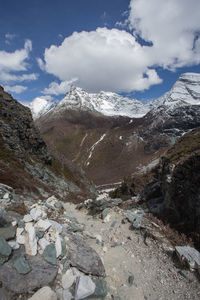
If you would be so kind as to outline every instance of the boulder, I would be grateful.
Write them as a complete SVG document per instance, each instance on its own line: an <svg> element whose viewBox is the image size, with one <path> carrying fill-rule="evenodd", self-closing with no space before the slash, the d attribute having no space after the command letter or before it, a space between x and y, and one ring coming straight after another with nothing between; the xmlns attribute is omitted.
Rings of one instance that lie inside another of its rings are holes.
<svg viewBox="0 0 200 300"><path fill-rule="evenodd" d="M28 293L34 290L49 284L54 280L56 276L58 271L57 267L50 264L44 261L39 255L35 256L31 256L27 255L26 258L27 262L32 270L28 274L24 275L23 274L19 274L15 268L12 267L16 259L20 254L20 250L17 250L13 257L0 268L0 280L5 288L12 292L19 294L22 293Z"/></svg>
<svg viewBox="0 0 200 300"><path fill-rule="evenodd" d="M200 270L200 254L196 249L189 246L177 246L176 245L175 250L181 262L182 263L188 265L191 270Z"/></svg>
<svg viewBox="0 0 200 300"><path fill-rule="evenodd" d="M68 234L67 237L69 241L67 243L69 252L69 256L71 264L71 265L76 267L81 271L87 274L90 274L98 276L105 276L105 270L102 262L98 254L89 246L87 244L84 240L79 237L72 235Z"/></svg>

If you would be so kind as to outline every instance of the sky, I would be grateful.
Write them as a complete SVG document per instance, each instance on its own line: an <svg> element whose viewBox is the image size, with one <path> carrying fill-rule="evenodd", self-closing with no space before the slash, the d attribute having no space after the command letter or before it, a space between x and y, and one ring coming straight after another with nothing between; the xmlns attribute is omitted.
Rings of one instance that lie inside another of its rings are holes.
<svg viewBox="0 0 200 300"><path fill-rule="evenodd" d="M144 102L157 98L169 90L181 74L187 72L195 72L200 73L200 0L83 0L20 0L16 1L7 0L1 1L0 20L0 84L15 98L23 103L28 103L38 97L50 100L62 99L72 84L80 87L89 92L109 91L140 100Z"/></svg>

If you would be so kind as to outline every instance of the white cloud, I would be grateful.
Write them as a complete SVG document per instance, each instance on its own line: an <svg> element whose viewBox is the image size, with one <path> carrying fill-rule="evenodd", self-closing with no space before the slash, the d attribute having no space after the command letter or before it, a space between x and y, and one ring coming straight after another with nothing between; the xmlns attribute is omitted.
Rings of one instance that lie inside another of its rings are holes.
<svg viewBox="0 0 200 300"><path fill-rule="evenodd" d="M32 43L30 40L26 40L23 49L17 50L13 52L0 51L0 80L5 83L12 82L21 82L26 80L30 81L31 80L35 80L38 78L38 74L33 73L29 74L25 73L26 74L20 74L23 72L27 71L29 66L28 61L30 54L32 50ZM21 72L18 75L17 72Z"/></svg>
<svg viewBox="0 0 200 300"><path fill-rule="evenodd" d="M5 90L9 92L13 92L19 94L23 92L27 89L27 87L19 85L12 86L6 85L4 88Z"/></svg>
<svg viewBox="0 0 200 300"><path fill-rule="evenodd" d="M45 49L44 58L44 63L39 59L39 63L45 71L56 76L62 81L67 82L74 78L78 78L78 85L89 91L98 91L102 90L113 91L123 91L142 90L147 89L150 85L162 82L154 69L150 70L151 63L149 58L146 54L145 48L140 45L131 34L125 31L114 29L110 30L106 28L99 28L95 31L88 32L84 31L79 33L75 32L71 36L66 38L60 46L52 45L49 49ZM59 84L53 83L53 89Z"/></svg>
<svg viewBox="0 0 200 300"><path fill-rule="evenodd" d="M71 85L77 81L77 79L73 79L69 81L64 81L60 83L60 84L56 82L52 82L50 83L48 88L45 88L43 92L41 92L45 94L56 95L65 94L69 89Z"/></svg>
<svg viewBox="0 0 200 300"><path fill-rule="evenodd" d="M173 69L184 66L196 64L200 64L200 50L199 43L194 43L195 35L200 32L200 17L199 19L200 4L200 0L169 0L165 1L157 0L131 0L130 5L130 13L129 20L131 27L134 31L134 35L135 33L145 40L153 43L153 47L149 47L148 52L155 64L166 68Z"/></svg>
<svg viewBox="0 0 200 300"><path fill-rule="evenodd" d="M9 82L14 81L19 82L26 81L30 81L38 79L39 75L35 73L19 75L12 74L5 72L0 72L0 80L4 82Z"/></svg>
<svg viewBox="0 0 200 300"><path fill-rule="evenodd" d="M6 44L10 44L11 42L17 35L15 34L6 33L5 36L5 42Z"/></svg>

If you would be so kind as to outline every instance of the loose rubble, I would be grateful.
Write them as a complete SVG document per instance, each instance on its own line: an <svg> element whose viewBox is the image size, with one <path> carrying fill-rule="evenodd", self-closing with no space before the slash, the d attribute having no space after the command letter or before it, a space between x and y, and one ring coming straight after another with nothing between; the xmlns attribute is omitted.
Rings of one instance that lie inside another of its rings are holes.
<svg viewBox="0 0 200 300"><path fill-rule="evenodd" d="M139 207L131 207L129 200L129 210L120 209L121 199L110 199L107 194L103 194L94 201L88 200L76 209L74 204L60 202L54 195L45 201L39 200L37 204L30 201L26 202L27 213L23 215L9 211L9 207L13 198L13 190L4 187L0 200L3 208L0 215L0 281L3 285L0 289L0 299L11 299L22 296L27 300L45 299L72 300L86 299L97 300L135 300L146 299L150 300L159 299L184 299L199 299L200 293L199 283L194 273L174 265L172 257L168 255L170 248L172 253L176 250L181 262L187 260L189 267L199 271L199 251L187 247L172 247L161 234L159 225L148 219L147 212ZM187 250L195 255L192 259L183 254ZM172 290L165 288L167 284L173 286ZM160 268L156 269L159 262ZM161 273L164 266L165 272Z"/></svg>

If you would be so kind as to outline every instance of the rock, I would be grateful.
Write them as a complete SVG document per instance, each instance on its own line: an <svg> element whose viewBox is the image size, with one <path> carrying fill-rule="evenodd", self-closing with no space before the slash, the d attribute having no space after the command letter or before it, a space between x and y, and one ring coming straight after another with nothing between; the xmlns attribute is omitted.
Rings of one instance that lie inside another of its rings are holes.
<svg viewBox="0 0 200 300"><path fill-rule="evenodd" d="M104 296L105 298L108 292L107 284L104 280L98 279L94 279L93 281L96 287L94 293L89 297L88 298L88 299L95 298L100 299L104 299Z"/></svg>
<svg viewBox="0 0 200 300"><path fill-rule="evenodd" d="M51 264L56 265L57 262L56 257L56 249L54 245L55 244L50 243L52 244L47 245L45 249L44 250L43 255L45 260Z"/></svg>
<svg viewBox="0 0 200 300"><path fill-rule="evenodd" d="M55 244L56 252L56 257L58 258L62 253L62 243L61 239L59 235L57 235Z"/></svg>
<svg viewBox="0 0 200 300"><path fill-rule="evenodd" d="M196 249L189 246L176 246L175 249L176 253L180 260L183 264L186 263L192 271L193 270L195 269L200 270L200 254Z"/></svg>
<svg viewBox="0 0 200 300"><path fill-rule="evenodd" d="M38 239L42 239L44 237L44 233L46 232L43 231L38 231L36 232L36 236Z"/></svg>
<svg viewBox="0 0 200 300"><path fill-rule="evenodd" d="M190 271L180 270L177 272L182 276L189 281L192 281L192 277Z"/></svg>
<svg viewBox="0 0 200 300"><path fill-rule="evenodd" d="M68 270L67 270L65 274L62 275L62 285L63 289L67 290L68 289L72 286L74 282L76 277L74 275L71 269L70 269Z"/></svg>
<svg viewBox="0 0 200 300"><path fill-rule="evenodd" d="M27 255L26 258L31 270L27 275L20 274L13 268L13 264L17 256L19 256L19 249L15 255L7 262L0 268L0 280L5 288L12 292L17 293L27 293L46 285L50 284L55 278L58 270L56 266L53 266L44 261L39 255L35 256L31 256Z"/></svg>
<svg viewBox="0 0 200 300"><path fill-rule="evenodd" d="M51 243L44 238L41 238L38 242L39 245L43 251L45 250L43 249L47 248L45 247Z"/></svg>
<svg viewBox="0 0 200 300"><path fill-rule="evenodd" d="M110 211L111 210L107 208L103 210L101 216L102 219L104 220L106 218Z"/></svg>
<svg viewBox="0 0 200 300"><path fill-rule="evenodd" d="M95 290L96 287L94 283L89 276L85 276L83 275L79 277L78 277L76 285L75 296L75 300L80 300L85 298L93 294Z"/></svg>
<svg viewBox="0 0 200 300"><path fill-rule="evenodd" d="M20 245L15 241L8 241L9 246L13 249L15 250L19 249Z"/></svg>
<svg viewBox="0 0 200 300"><path fill-rule="evenodd" d="M128 278L128 282L130 286L132 286L134 282L134 276L132 275L131 274Z"/></svg>
<svg viewBox="0 0 200 300"><path fill-rule="evenodd" d="M76 224L75 223L71 223L70 226L70 227L69 231L72 232L82 232L83 230L83 228L82 228Z"/></svg>
<svg viewBox="0 0 200 300"><path fill-rule="evenodd" d="M50 287L46 286L44 287L43 287L36 292L31 298L28 299L31 300L41 300L39 299L48 300L57 300L57 296L56 294Z"/></svg>
<svg viewBox="0 0 200 300"><path fill-rule="evenodd" d="M44 220L41 219L35 224L35 228L39 228L37 229L45 231L47 230L51 227L51 223L48 219Z"/></svg>
<svg viewBox="0 0 200 300"><path fill-rule="evenodd" d="M30 214L28 214L23 217L23 221L26 223L33 221L33 219Z"/></svg>
<svg viewBox="0 0 200 300"><path fill-rule="evenodd" d="M43 213L41 209L36 207L34 208L32 208L30 212L30 217L31 215L32 219L36 221L43 216Z"/></svg>
<svg viewBox="0 0 200 300"><path fill-rule="evenodd" d="M20 228L18 227L16 231L16 239L17 243L21 244L25 244L25 235L23 234L24 232L24 228Z"/></svg>
<svg viewBox="0 0 200 300"><path fill-rule="evenodd" d="M68 290L63 290L62 296L62 300L71 300L72 299L72 295L71 292L67 291Z"/></svg>
<svg viewBox="0 0 200 300"><path fill-rule="evenodd" d="M76 267L83 272L87 274L90 274L98 276L105 276L105 270L102 262L96 251L91 248L91 247L87 245L85 241L79 237L74 236L72 235L68 235L67 238L69 239L68 244L69 256L71 264L71 265Z"/></svg>
<svg viewBox="0 0 200 300"><path fill-rule="evenodd" d="M9 245L6 241L5 238L0 236L0 265L7 261L12 251L11 247Z"/></svg>
<svg viewBox="0 0 200 300"><path fill-rule="evenodd" d="M30 272L31 270L31 269L26 259L25 258L24 254L21 254L14 262L13 264L15 268L19 274L26 274Z"/></svg>
<svg viewBox="0 0 200 300"><path fill-rule="evenodd" d="M34 228L32 223L26 223L25 228L26 232L27 230L25 237L25 248L26 254L33 255L33 256L37 254L37 236L36 238L35 228Z"/></svg>
<svg viewBox="0 0 200 300"><path fill-rule="evenodd" d="M102 244L103 240L102 241L102 236L98 234L96 236L96 241L98 244Z"/></svg>
<svg viewBox="0 0 200 300"><path fill-rule="evenodd" d="M55 229L57 233L60 233L58 234L62 233L63 227L62 229L62 225L55 221L51 220L48 221L51 223L51 227L53 227L50 229Z"/></svg>
<svg viewBox="0 0 200 300"><path fill-rule="evenodd" d="M7 240L14 239L16 234L16 227L10 226L8 227L0 228L0 236L4 237L6 241Z"/></svg>
<svg viewBox="0 0 200 300"><path fill-rule="evenodd" d="M9 300L9 299L6 294L5 290L2 288L0 288L0 299L3 300Z"/></svg>

